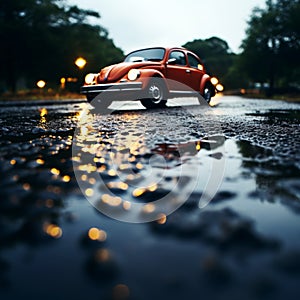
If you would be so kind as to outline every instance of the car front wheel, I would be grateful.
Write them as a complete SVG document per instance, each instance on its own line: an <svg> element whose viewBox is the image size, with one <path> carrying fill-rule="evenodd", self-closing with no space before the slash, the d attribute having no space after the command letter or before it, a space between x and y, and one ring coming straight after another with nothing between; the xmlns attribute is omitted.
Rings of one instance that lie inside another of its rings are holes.
<svg viewBox="0 0 300 300"><path fill-rule="evenodd" d="M141 104L146 108L153 108L164 107L166 106L167 98L167 94L165 85L162 78L156 78L151 80L147 88L146 93L146 97L143 99L141 99Z"/></svg>

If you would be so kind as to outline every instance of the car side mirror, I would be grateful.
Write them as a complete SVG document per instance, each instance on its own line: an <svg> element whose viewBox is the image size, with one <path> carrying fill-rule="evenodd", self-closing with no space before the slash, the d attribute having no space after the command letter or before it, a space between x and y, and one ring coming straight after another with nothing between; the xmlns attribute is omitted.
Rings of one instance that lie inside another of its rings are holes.
<svg viewBox="0 0 300 300"><path fill-rule="evenodd" d="M176 58L172 58L168 59L168 60L166 64L175 64L177 60Z"/></svg>

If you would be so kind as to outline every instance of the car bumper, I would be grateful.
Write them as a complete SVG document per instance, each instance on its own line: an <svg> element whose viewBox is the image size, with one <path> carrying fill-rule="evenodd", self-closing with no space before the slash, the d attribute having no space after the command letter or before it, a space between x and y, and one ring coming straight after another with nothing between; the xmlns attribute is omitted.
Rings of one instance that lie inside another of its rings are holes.
<svg viewBox="0 0 300 300"><path fill-rule="evenodd" d="M127 96L131 96L132 95L137 94L142 91L142 82L127 82L125 83L100 84L83 86L82 86L80 90L81 93L86 95L89 96L95 97L100 94L111 97L114 99L122 99Z"/></svg>

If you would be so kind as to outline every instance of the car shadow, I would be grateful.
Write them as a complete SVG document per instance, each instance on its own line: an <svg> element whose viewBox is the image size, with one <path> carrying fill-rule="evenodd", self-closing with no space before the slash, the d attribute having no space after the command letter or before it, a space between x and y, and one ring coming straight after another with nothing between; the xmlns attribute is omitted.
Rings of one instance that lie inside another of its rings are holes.
<svg viewBox="0 0 300 300"><path fill-rule="evenodd" d="M164 108L149 108L147 109L143 107L139 101L114 101L108 108L96 107L91 107L90 112L94 114L105 114L105 115L118 113L125 112L139 112L139 113L152 111L172 111L178 109L201 109L201 110L205 109L209 109L217 107L220 104L218 103L211 105L204 103L199 104L198 100L193 101L189 99L185 104L183 100L182 101L178 101L171 99Z"/></svg>

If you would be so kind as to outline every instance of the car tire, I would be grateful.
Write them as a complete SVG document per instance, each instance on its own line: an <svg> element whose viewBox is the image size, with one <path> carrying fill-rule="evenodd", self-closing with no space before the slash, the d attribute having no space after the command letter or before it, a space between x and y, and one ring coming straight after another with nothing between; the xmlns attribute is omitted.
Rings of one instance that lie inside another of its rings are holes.
<svg viewBox="0 0 300 300"><path fill-rule="evenodd" d="M211 99L214 94L213 88L210 84L206 84L203 92L203 95L202 95L204 99L207 103L208 104L210 103Z"/></svg>
<svg viewBox="0 0 300 300"><path fill-rule="evenodd" d="M167 102L167 90L162 78L153 78L149 83L147 88L146 90L146 94L145 98L140 100L142 105L146 108L148 109L165 107Z"/></svg>

